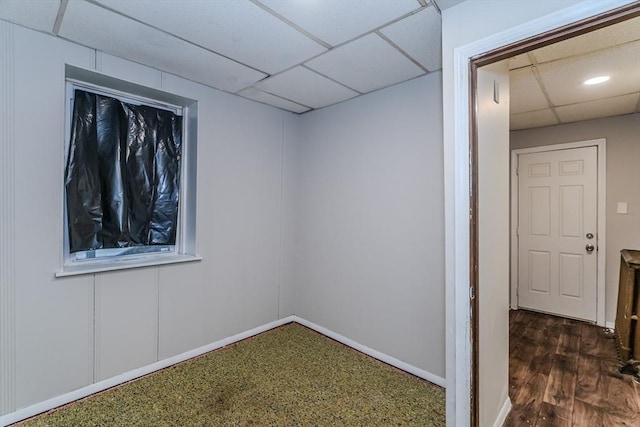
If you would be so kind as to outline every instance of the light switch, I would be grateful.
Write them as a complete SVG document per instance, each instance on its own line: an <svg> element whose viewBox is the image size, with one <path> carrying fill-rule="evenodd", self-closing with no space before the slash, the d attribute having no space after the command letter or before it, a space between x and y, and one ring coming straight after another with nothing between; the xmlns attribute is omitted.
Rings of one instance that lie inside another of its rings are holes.
<svg viewBox="0 0 640 427"><path fill-rule="evenodd" d="M618 202L617 207L617 213L620 214L627 214L628 212L628 206L627 202Z"/></svg>

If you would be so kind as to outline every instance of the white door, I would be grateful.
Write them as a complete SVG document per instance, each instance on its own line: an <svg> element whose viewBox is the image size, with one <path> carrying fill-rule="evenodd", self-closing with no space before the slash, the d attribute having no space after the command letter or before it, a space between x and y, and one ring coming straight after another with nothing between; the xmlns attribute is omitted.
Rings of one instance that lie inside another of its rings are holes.
<svg viewBox="0 0 640 427"><path fill-rule="evenodd" d="M519 307L596 322L597 309L597 146L569 149L518 155L518 303Z"/></svg>

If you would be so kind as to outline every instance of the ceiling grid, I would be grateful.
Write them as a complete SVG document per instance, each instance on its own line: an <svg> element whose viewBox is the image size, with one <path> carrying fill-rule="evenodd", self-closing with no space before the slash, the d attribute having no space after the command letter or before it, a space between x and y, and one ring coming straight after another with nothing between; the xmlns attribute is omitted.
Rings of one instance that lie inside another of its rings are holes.
<svg viewBox="0 0 640 427"><path fill-rule="evenodd" d="M52 34L89 47L259 102L299 114L341 102L363 94L382 89L441 69L441 10L454 6L463 0L189 0L135 0L0 0L0 19ZM545 126L590 118L640 112L640 17L511 58L511 129ZM596 70L611 73L611 81L598 87L583 88L582 81Z"/></svg>
<svg viewBox="0 0 640 427"><path fill-rule="evenodd" d="M516 130L640 112L640 16L626 21L528 52L510 59L511 79L511 96L517 109L511 116L511 129ZM590 86L583 84L587 79L602 75L610 76L609 80L599 85ZM539 109L540 105L534 102L535 93L543 93L549 108ZM535 86L531 85L525 70L529 70L535 78Z"/></svg>

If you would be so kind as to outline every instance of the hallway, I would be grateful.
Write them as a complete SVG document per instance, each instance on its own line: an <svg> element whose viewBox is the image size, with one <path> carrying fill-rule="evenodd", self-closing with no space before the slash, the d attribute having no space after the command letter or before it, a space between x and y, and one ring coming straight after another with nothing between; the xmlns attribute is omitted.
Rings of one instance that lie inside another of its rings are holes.
<svg viewBox="0 0 640 427"><path fill-rule="evenodd" d="M509 392L513 408L504 426L640 426L640 383L630 376L618 373L618 362L613 336L606 333L602 328L582 322L523 310L512 310L510 314L509 373Z"/></svg>

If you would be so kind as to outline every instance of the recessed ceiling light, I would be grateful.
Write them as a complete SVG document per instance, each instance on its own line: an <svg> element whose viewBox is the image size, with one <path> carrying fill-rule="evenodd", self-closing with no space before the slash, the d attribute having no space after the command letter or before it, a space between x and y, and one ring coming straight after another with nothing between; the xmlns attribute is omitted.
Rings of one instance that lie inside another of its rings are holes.
<svg viewBox="0 0 640 427"><path fill-rule="evenodd" d="M585 85L594 85L606 82L607 81L610 79L610 76L600 76L592 78L591 78L585 81L584 82Z"/></svg>

